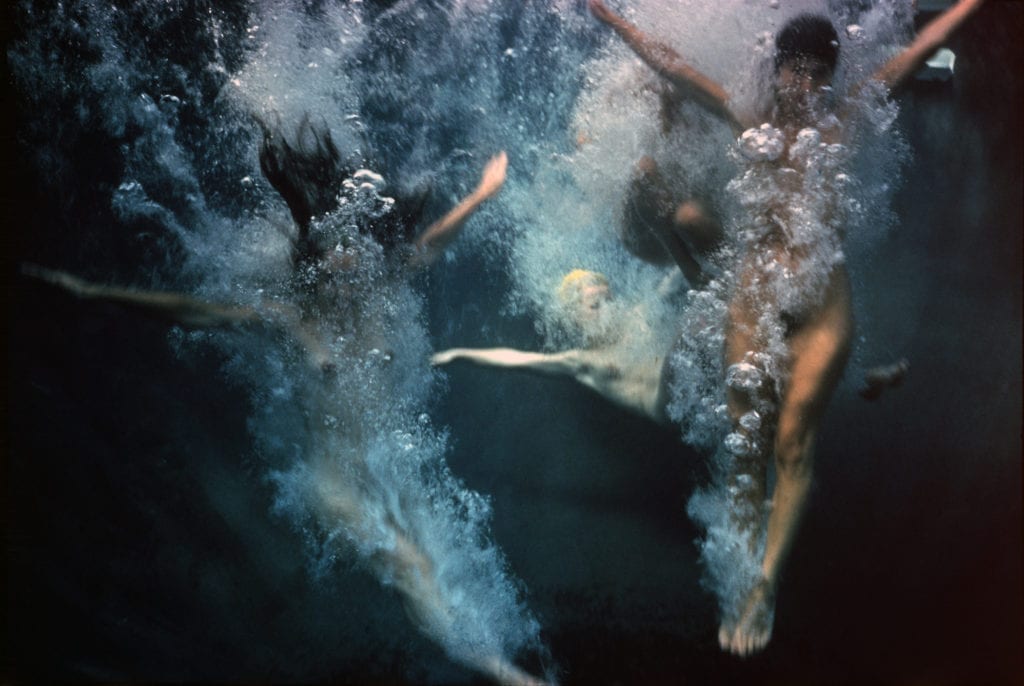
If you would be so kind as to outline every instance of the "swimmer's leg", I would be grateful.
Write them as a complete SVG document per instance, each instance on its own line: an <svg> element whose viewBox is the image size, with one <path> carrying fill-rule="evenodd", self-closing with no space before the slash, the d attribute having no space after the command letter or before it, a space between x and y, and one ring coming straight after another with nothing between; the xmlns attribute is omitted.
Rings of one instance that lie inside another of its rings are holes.
<svg viewBox="0 0 1024 686"><path fill-rule="evenodd" d="M455 619L438 584L434 563L423 549L389 517L384 525L391 533L392 546L379 548L370 556L370 563L382 578L390 579L401 595L407 614L418 629L442 645L447 643L446 638L456 633ZM341 477L335 466L325 460L320 466L317 481L317 494L320 514L327 528L336 528L339 523L355 536L366 530L364 495ZM481 653L459 655L462 662L505 686L544 686L546 682L531 676L499 654Z"/></svg>
<svg viewBox="0 0 1024 686"><path fill-rule="evenodd" d="M373 558L374 565L394 580L395 585L402 594L407 613L420 630L444 644L445 635L450 635L459 630L454 625L454 619L438 585L433 563L409 536L392 524L394 545L392 549L379 551ZM523 671L502 655L486 653L461 654L461 660L469 666L487 675L502 686L544 686L548 683Z"/></svg>
<svg viewBox="0 0 1024 686"><path fill-rule="evenodd" d="M780 568L788 554L794 539L810 486L812 471L813 445L821 417L849 357L853 332L849 282L845 270L840 267L833 272L825 303L813 317L790 335L791 367L789 380L780 406L774 448L777 479L767 529L765 552L761 571L763 579L749 593L739 620L730 637L726 649L743 657L763 649L771 637L775 592Z"/></svg>
<svg viewBox="0 0 1024 686"><path fill-rule="evenodd" d="M766 346L759 332L759 314L764 296L751 277L754 272L749 268L729 306L725 335L726 399L733 432L746 440L746 449L733 451L733 468L729 485L735 487L733 521L740 532L749 535L752 553L761 533L770 449L774 440L777 412L774 381L756 360L756 354ZM745 420L754 413L760 418L754 425Z"/></svg>
<svg viewBox="0 0 1024 686"><path fill-rule="evenodd" d="M733 438L740 438L746 448L732 451L731 469L727 482L731 525L747 542L746 555L755 556L763 528L765 500L770 447L773 443L777 412L774 382L754 357L765 346L759 335L759 314L764 295L755 282L757 271L750 264L743 272L744 276L729 306L725 337L726 394L727 406L732 423ZM719 633L719 642L723 650L729 650L742 609L724 608ZM757 426L751 425L749 418L753 412L761 418ZM737 598L733 601L738 604L742 599Z"/></svg>

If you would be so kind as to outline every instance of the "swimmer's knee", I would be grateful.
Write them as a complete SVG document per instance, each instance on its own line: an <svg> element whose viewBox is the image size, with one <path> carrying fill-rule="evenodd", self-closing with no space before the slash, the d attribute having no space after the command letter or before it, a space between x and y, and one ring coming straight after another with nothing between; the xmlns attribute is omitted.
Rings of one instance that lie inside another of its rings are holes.
<svg viewBox="0 0 1024 686"><path fill-rule="evenodd" d="M689 200L680 204L677 208L673 217L676 224L680 226L687 227L707 221L707 215L703 206L698 202L694 200Z"/></svg>
<svg viewBox="0 0 1024 686"><path fill-rule="evenodd" d="M678 205L674 212L672 219L674 227L679 231L693 248L699 252L710 252L715 249L722 239L722 233L720 225L703 204L696 200L689 200Z"/></svg>
<svg viewBox="0 0 1024 686"><path fill-rule="evenodd" d="M805 476L810 473L812 465L812 437L809 432L793 429L787 429L780 426L775 442L775 465L778 473L790 476Z"/></svg>

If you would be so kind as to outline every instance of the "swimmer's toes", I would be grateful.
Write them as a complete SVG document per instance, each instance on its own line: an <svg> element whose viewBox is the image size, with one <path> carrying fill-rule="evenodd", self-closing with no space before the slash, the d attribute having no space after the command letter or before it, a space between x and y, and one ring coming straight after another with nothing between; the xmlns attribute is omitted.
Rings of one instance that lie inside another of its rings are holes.
<svg viewBox="0 0 1024 686"><path fill-rule="evenodd" d="M742 634L737 634L733 641L730 649L732 653L740 657L746 657L745 652L746 636Z"/></svg>
<svg viewBox="0 0 1024 686"><path fill-rule="evenodd" d="M727 627L724 623L720 627L718 634L718 638L720 647L723 651L729 651L733 632L732 627Z"/></svg>

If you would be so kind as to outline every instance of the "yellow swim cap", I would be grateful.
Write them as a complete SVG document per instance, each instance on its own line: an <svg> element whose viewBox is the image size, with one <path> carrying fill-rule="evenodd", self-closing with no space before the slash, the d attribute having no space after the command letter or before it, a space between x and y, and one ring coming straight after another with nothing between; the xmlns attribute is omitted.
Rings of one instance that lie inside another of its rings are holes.
<svg viewBox="0 0 1024 686"><path fill-rule="evenodd" d="M576 268L570 271L563 277L557 290L557 294L560 301L566 304L576 295L576 291L587 282L598 285L608 286L608 280L603 274L588 270Z"/></svg>

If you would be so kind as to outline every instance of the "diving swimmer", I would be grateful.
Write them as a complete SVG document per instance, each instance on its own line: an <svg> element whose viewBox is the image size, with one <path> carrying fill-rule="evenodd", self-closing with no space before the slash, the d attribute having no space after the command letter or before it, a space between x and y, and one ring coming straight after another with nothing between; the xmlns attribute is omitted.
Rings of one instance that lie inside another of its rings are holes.
<svg viewBox="0 0 1024 686"><path fill-rule="evenodd" d="M743 246L728 307L724 358L727 405L733 425L733 523L753 544L765 536L760 579L723 616L718 638L722 649L744 657L764 649L771 636L776 592L780 572L792 546L811 483L814 443L821 417L848 360L853 332L849 281L841 256L813 271L816 246L840 242L844 227L831 206L820 212L817 222L833 235L816 238L817 243L798 240L800 215L794 205L778 202L748 208L754 236ZM843 98L832 89L839 52L839 38L829 18L803 14L789 21L775 37L773 96L767 110L744 118L731 110L729 94L720 85L691 66L674 50L649 36L612 11L600 0L587 0L592 14L616 33L650 67L679 93L725 121L744 141L768 133L781 135L779 155L758 158L761 169L785 169L792 194L803 188L808 163L799 155L800 144L812 139L828 145L845 142L851 101L865 86L857 85ZM658 208L657 168L645 161L636 190L640 205L660 209L651 231L664 242L680 239L667 250L679 263L678 250L718 242L721 231L696 202L665 211ZM983 0L961 0L925 27L910 45L875 72L872 78L892 94L981 6ZM774 461L777 485L766 502L768 462ZM814 277L789 279L815 271ZM781 346L785 354L769 354Z"/></svg>
<svg viewBox="0 0 1024 686"><path fill-rule="evenodd" d="M608 280L603 274L576 268L564 276L557 290L563 324L581 343L580 347L552 353L522 351L509 348L472 349L454 348L436 353L431 358L432 363L439 366L461 360L482 366L529 371L546 375L570 377L624 409L662 424L669 423L666 407L668 400L668 354L674 332L672 322L653 321L642 304L625 308L613 297ZM666 277L659 287L659 293L665 297L680 286L677 272Z"/></svg>
<svg viewBox="0 0 1024 686"><path fill-rule="evenodd" d="M336 211L339 188L348 183L352 192L380 186L383 180L373 172L345 167L330 134L303 119L292 138L262 124L261 169L286 202L297 229L290 238L292 275L273 296L249 305L210 302L182 293L148 291L95 284L63 272L25 264L22 272L84 300L109 303L186 328L243 327L262 326L282 333L302 351L309 365L299 399L310 416L330 416L333 422L311 421L305 460L315 477L309 505L326 530L344 530L358 549L366 551L366 562L382 580L398 589L410 617L421 631L443 646L458 660L504 685L535 686L545 683L517 667L505 656L452 640L461 631L450 605L453 601L440 585L435 561L395 513L380 514L373 483L362 458L362 427L377 397L396 393L394 388L368 387L361 397L346 397L340 407L334 385L353 348L339 350L331 345L342 336L353 339L357 354L381 345L381 313L356 301L349 276L357 273L361 260L378 260L383 248L385 270L374 279L401 279L406 272L432 263L456 237L480 206L499 191L505 180L508 161L504 151L487 161L476 188L443 216L413 238L423 199L398 199L391 211L368 219L357 234L331 233L330 213ZM370 383L385 384L386 375L369 373Z"/></svg>

